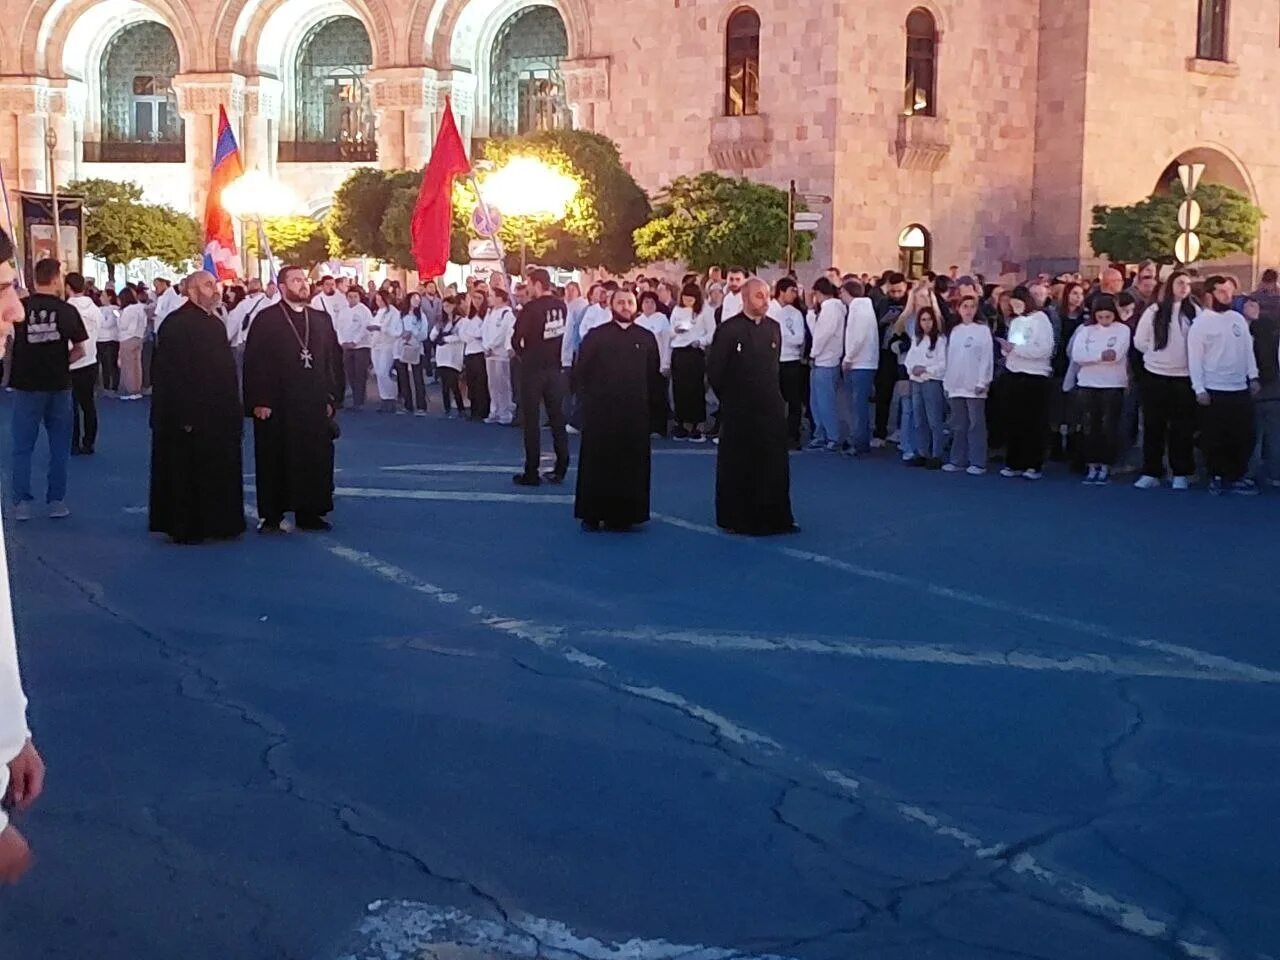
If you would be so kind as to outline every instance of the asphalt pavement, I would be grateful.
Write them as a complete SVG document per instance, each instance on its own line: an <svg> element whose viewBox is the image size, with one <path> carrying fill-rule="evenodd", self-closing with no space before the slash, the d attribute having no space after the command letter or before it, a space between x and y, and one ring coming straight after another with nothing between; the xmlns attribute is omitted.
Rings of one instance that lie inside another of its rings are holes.
<svg viewBox="0 0 1280 960"><path fill-rule="evenodd" d="M525 491L510 484L521 457L519 432L432 417L347 416L339 447L335 531L188 548L146 534L147 406L105 400L98 455L73 460L68 520L5 524L31 722L50 768L46 797L21 823L40 859L26 883L0 894L0 956L108 960L368 960L542 958L549 960L900 960L1280 958L1280 643L1277 634L1280 495L1252 499L1086 487L1060 473L1037 483L906 469L886 452L861 461L812 452L793 456L793 497L801 534L762 542L721 535L713 524L714 446L661 441L654 446L654 521L637 533L584 535L572 519L571 484Z"/></svg>

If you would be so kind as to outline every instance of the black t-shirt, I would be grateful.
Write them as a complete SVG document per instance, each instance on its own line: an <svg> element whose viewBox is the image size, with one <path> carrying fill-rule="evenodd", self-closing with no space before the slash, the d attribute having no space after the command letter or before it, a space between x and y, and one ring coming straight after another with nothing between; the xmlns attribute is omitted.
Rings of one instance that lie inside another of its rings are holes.
<svg viewBox="0 0 1280 960"><path fill-rule="evenodd" d="M566 330L568 312L565 302L548 294L526 303L517 320L512 344L520 357L525 369L560 369L562 339Z"/></svg>
<svg viewBox="0 0 1280 960"><path fill-rule="evenodd" d="M31 392L50 392L70 389L69 355L70 345L85 342L88 336L79 312L64 300L50 295L37 293L28 297L25 306L25 321L14 325L10 385L16 390Z"/></svg>

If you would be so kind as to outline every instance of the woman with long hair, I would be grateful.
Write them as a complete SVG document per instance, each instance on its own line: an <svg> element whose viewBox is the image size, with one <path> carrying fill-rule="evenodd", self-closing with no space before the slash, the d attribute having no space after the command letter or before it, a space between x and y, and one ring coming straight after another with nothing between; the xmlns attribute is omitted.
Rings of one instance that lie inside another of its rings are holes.
<svg viewBox="0 0 1280 960"><path fill-rule="evenodd" d="M488 291L485 286L477 284L469 293L466 312L459 325L459 332L464 345L464 374L470 405L470 420L482 423L489 418L491 411L483 338L484 320L489 310Z"/></svg>
<svg viewBox="0 0 1280 960"><path fill-rule="evenodd" d="M1194 446L1197 406L1191 383L1187 351L1187 339L1191 326L1201 311L1195 302L1191 278L1187 271L1177 270L1167 279L1163 299L1148 308L1140 317L1133 340L1135 348L1142 354L1143 372L1141 399L1144 421L1142 474L1135 484L1138 489L1152 489L1160 487L1165 474L1166 450L1174 490L1188 490L1195 471Z"/></svg>
<svg viewBox="0 0 1280 960"><path fill-rule="evenodd" d="M379 413L395 413L398 391L394 371L398 346L403 336L404 327L399 310L395 306L390 290L384 287L375 292L373 303L373 325L376 329L373 333L371 356L379 392L380 404Z"/></svg>
<svg viewBox="0 0 1280 960"><path fill-rule="evenodd" d="M119 399L123 401L134 401L142 399L144 387L142 357L148 322L145 303L140 302L134 289L126 286L119 295L120 314L117 321L120 338L120 386Z"/></svg>
<svg viewBox="0 0 1280 960"><path fill-rule="evenodd" d="M979 302L975 296L966 296L957 305L959 321L949 336L944 388L951 412L952 445L950 459L942 469L947 472L965 471L969 475L982 475L987 471L988 437L986 418L986 401L994 375L994 343L989 326L979 318Z"/></svg>
<svg viewBox="0 0 1280 960"><path fill-rule="evenodd" d="M99 366L100 380L104 391L113 395L118 391L120 382L119 365L119 333L118 320L121 312L114 291L106 288L101 295L100 311L102 319L98 329L97 355Z"/></svg>
<svg viewBox="0 0 1280 960"><path fill-rule="evenodd" d="M702 291L697 283L687 283L681 291L679 304L671 312L671 371L675 426L673 436L678 440L705 441L700 428L706 417L705 351L711 340L714 326L714 321L704 302Z"/></svg>
<svg viewBox="0 0 1280 960"><path fill-rule="evenodd" d="M459 383L464 364L462 339L457 329L458 296L443 298L440 318L429 333L430 341L434 344L436 368L441 387L442 403L446 418L454 418L453 406L456 402L457 417L461 418L464 412L462 396Z"/></svg>
<svg viewBox="0 0 1280 960"><path fill-rule="evenodd" d="M947 339L942 333L940 315L931 307L923 307L916 311L914 318L914 336L904 359L909 379L914 423L916 428L915 457L909 462L913 466L926 466L930 469L940 469L945 448L945 399L943 385L947 363Z"/></svg>
<svg viewBox="0 0 1280 960"><path fill-rule="evenodd" d="M1023 285L1013 292L1010 301L1014 316L1009 324L1008 337L997 341L1006 361L1005 419L1007 442L1006 466L1001 470L1001 476L1040 480L1046 448L1044 430L1054 347L1054 332L1048 316L1036 307L1030 291Z"/></svg>
<svg viewBox="0 0 1280 960"><path fill-rule="evenodd" d="M1092 485L1107 485L1119 453L1120 423L1124 394L1128 381L1129 328L1119 320L1119 309L1113 296L1104 295L1094 298L1091 314L1093 322L1078 329L1071 343L1070 358L1078 368L1076 383L1083 430L1082 451L1088 470L1084 483Z"/></svg>

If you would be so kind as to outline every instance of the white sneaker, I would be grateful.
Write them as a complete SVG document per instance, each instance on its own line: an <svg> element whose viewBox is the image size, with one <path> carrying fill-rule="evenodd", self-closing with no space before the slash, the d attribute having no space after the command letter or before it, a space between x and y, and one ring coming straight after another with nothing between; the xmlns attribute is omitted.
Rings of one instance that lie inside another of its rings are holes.
<svg viewBox="0 0 1280 960"><path fill-rule="evenodd" d="M986 468L971 465L965 471L967 475L974 476L984 476L987 472Z"/></svg>
<svg viewBox="0 0 1280 960"><path fill-rule="evenodd" d="M69 517L71 512L64 502L60 501L55 501L48 504L48 516L52 519L60 519Z"/></svg>
<svg viewBox="0 0 1280 960"><path fill-rule="evenodd" d="M1134 484L1134 488L1144 490L1157 489L1161 487L1161 480L1155 477L1147 475L1142 475Z"/></svg>
<svg viewBox="0 0 1280 960"><path fill-rule="evenodd" d="M1176 491L1184 491L1189 490L1191 486L1191 482L1189 477L1181 476L1175 476L1172 481L1171 488ZM1144 477L1143 479L1149 479Z"/></svg>
<svg viewBox="0 0 1280 960"><path fill-rule="evenodd" d="M33 502L30 500L24 500L14 505L12 513L14 521L30 521L33 517Z"/></svg>
<svg viewBox="0 0 1280 960"><path fill-rule="evenodd" d="M1096 483L1100 472L1098 468L1090 465L1086 476L1082 482L1088 485L1092 485Z"/></svg>
<svg viewBox="0 0 1280 960"><path fill-rule="evenodd" d="M941 468L944 473L956 473L961 471L960 467L953 463L947 462Z"/></svg>
<svg viewBox="0 0 1280 960"><path fill-rule="evenodd" d="M566 432L570 435L580 435L580 430L572 425L566 425Z"/></svg>
<svg viewBox="0 0 1280 960"><path fill-rule="evenodd" d="M879 438L873 438L871 442L871 447L874 449L880 449L886 447L886 440Z"/></svg>
<svg viewBox="0 0 1280 960"><path fill-rule="evenodd" d="M1043 475L1042 471L1033 469L1030 469L1022 473L1022 477L1026 479L1036 481L1042 479Z"/></svg>
<svg viewBox="0 0 1280 960"><path fill-rule="evenodd" d="M1006 478L1013 478L1021 476L1023 475L1019 472L1008 467L1005 467L1000 470L1000 476Z"/></svg>
<svg viewBox="0 0 1280 960"><path fill-rule="evenodd" d="M913 460L915 456L912 452L903 452L901 455L901 460L904 462L909 462Z"/></svg>

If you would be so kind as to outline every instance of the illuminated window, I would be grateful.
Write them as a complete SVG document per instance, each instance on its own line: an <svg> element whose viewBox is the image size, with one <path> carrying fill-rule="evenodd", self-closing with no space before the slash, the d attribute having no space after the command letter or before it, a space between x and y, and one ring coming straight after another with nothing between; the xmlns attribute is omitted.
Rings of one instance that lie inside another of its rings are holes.
<svg viewBox="0 0 1280 960"><path fill-rule="evenodd" d="M725 110L726 116L749 116L758 114L759 108L760 18L754 10L744 7L734 12L729 19L727 27L726 52Z"/></svg>
<svg viewBox="0 0 1280 960"><path fill-rule="evenodd" d="M925 9L915 8L908 16L906 23L906 65L904 111L905 115L935 116L937 39L936 23L932 14Z"/></svg>
<svg viewBox="0 0 1280 960"><path fill-rule="evenodd" d="M929 270L931 257L931 241L929 233L924 227L918 224L912 224L901 232L898 243L899 251L899 271L910 279L919 279Z"/></svg>
<svg viewBox="0 0 1280 960"><path fill-rule="evenodd" d="M1229 9L1228 0L1200 0L1197 36L1197 57L1201 59L1221 61L1227 61L1227 25Z"/></svg>

